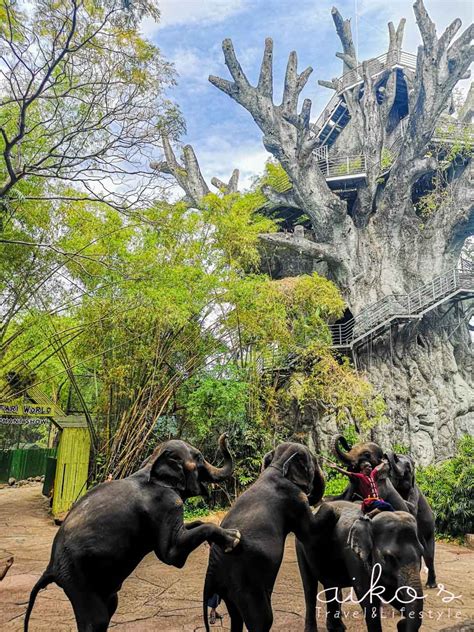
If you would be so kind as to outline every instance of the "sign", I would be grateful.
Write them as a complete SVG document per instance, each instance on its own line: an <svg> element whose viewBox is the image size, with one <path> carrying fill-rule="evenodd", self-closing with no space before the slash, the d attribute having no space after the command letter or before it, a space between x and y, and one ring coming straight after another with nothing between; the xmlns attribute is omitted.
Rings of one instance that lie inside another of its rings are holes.
<svg viewBox="0 0 474 632"><path fill-rule="evenodd" d="M49 421L43 417L34 417L22 416L22 417L7 415L9 416L4 416L0 415L0 425L21 425L25 424L30 425L35 425L42 424Z"/></svg>
<svg viewBox="0 0 474 632"><path fill-rule="evenodd" d="M46 417L50 417L54 414L51 406L45 406L34 404L8 403L2 404L0 402L0 417L9 416L32 418Z"/></svg>

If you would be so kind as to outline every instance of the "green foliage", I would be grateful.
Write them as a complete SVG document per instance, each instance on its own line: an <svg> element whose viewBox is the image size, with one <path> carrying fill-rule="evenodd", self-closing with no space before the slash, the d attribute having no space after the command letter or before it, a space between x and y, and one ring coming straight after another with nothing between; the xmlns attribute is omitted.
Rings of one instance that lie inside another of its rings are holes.
<svg viewBox="0 0 474 632"><path fill-rule="evenodd" d="M348 478L334 470L328 468L325 473L326 477L325 496L335 496L341 494L346 488L348 484Z"/></svg>
<svg viewBox="0 0 474 632"><path fill-rule="evenodd" d="M447 534L453 536L461 536L474 531L474 497L472 493L474 486L474 438L465 434L459 441L456 455L452 458L435 465L424 468L420 468L417 472L417 482L423 492L426 496L435 514L437 531L442 534Z"/></svg>
<svg viewBox="0 0 474 632"><path fill-rule="evenodd" d="M410 453L410 448L406 444L400 443L394 443L392 447L393 452L397 454L405 455L409 455Z"/></svg>
<svg viewBox="0 0 474 632"><path fill-rule="evenodd" d="M435 183L435 188L419 198L417 205L417 210L419 214L423 219L427 219L433 215L438 209L448 198L448 190L440 185Z"/></svg>
<svg viewBox="0 0 474 632"><path fill-rule="evenodd" d="M226 372L230 373L229 377L220 377L212 373L200 375L187 383L181 394L183 400L187 423L191 424L193 433L201 440L212 430L217 427L226 428L242 427L245 422L249 392L249 384L238 376L236 370L233 378L230 366Z"/></svg>
<svg viewBox="0 0 474 632"><path fill-rule="evenodd" d="M283 168L279 163L268 161L265 167L265 172L263 177L260 181L260 186L266 185L280 193L284 193L292 188L292 184L287 174Z"/></svg>
<svg viewBox="0 0 474 632"><path fill-rule="evenodd" d="M134 200L142 199L149 180L142 167L159 141L161 131L165 130L174 137L183 130L184 124L178 109L165 95L165 90L174 83L174 69L162 57L159 49L140 35L141 18L159 19L159 12L155 0L138 0L126 8L122 0L84 2L35 0L27 6L9 0L1 4L0 21L11 28L0 27L0 58L2 66L11 69L2 84L0 108L0 220L9 218L10 213L25 213L24 201L94 199L130 210ZM41 181L44 177L49 179L44 187Z"/></svg>
<svg viewBox="0 0 474 632"><path fill-rule="evenodd" d="M394 157L392 153L388 148L384 147L383 146L381 157L381 161L380 166L382 171L386 171L391 165L393 161Z"/></svg>
<svg viewBox="0 0 474 632"><path fill-rule="evenodd" d="M474 131L473 124L461 124L456 120L442 121L436 130L434 135L441 144L439 151L444 152L444 159L448 164L459 158L468 158L472 156Z"/></svg>
<svg viewBox="0 0 474 632"><path fill-rule="evenodd" d="M371 384L354 372L347 358L337 359L321 344L314 342L305 349L301 356L299 371L295 371L290 380L290 392L301 408L307 405L316 407L326 414L334 415L339 425L344 427L355 423L362 429L367 429L379 424L386 422L386 407L382 397L375 392Z"/></svg>
<svg viewBox="0 0 474 632"><path fill-rule="evenodd" d="M351 158L346 159L342 158L343 162L335 167L334 172L337 175L344 175L361 172L363 168L362 156L356 156Z"/></svg>

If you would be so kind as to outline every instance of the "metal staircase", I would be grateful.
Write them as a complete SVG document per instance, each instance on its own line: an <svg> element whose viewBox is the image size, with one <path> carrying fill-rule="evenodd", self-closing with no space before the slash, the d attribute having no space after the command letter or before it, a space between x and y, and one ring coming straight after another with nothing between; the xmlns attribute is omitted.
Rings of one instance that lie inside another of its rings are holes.
<svg viewBox="0 0 474 632"><path fill-rule="evenodd" d="M331 146L349 121L350 117L344 98L345 91L363 83L363 68L361 63L360 65L344 74L339 78L335 80L337 87L336 92L317 120L315 126L319 128L318 137L320 141L320 146ZM396 50L389 54L387 53L368 61L368 71L373 79L387 70L397 69L397 93L406 92L406 85L403 79L403 70L415 71L416 67L416 55Z"/></svg>
<svg viewBox="0 0 474 632"><path fill-rule="evenodd" d="M389 328L392 323L419 320L427 313L442 304L454 298L460 299L474 297L474 268L471 263L461 259L458 266L439 276L407 294L395 294L387 296L363 310L355 317L344 323L329 325L333 341L333 348L353 348L375 335L379 335Z"/></svg>

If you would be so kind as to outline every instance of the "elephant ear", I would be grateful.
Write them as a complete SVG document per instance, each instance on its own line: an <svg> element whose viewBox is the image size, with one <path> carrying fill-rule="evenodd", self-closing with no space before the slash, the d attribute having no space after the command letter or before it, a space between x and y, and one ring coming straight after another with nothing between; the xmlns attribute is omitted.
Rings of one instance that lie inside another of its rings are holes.
<svg viewBox="0 0 474 632"><path fill-rule="evenodd" d="M263 471L268 468L268 467L271 463L274 457L275 451L276 450L271 450L265 454L263 458L261 471Z"/></svg>
<svg viewBox="0 0 474 632"><path fill-rule="evenodd" d="M186 479L184 471L183 462L176 454L169 450L165 449L158 456L153 463L150 472L150 481L156 480L176 490L183 491L186 489Z"/></svg>
<svg viewBox="0 0 474 632"><path fill-rule="evenodd" d="M314 474L310 465L309 458L304 454L299 452L295 452L282 464L282 472L284 477L292 481L297 486L308 490L312 485Z"/></svg>
<svg viewBox="0 0 474 632"><path fill-rule="evenodd" d="M372 523L370 519L356 519L353 524L349 532L347 543L352 550L363 562L366 566L370 568L372 564L372 552L373 544Z"/></svg>
<svg viewBox="0 0 474 632"><path fill-rule="evenodd" d="M326 481L323 473L315 456L311 455L312 461L313 459L314 473L311 492L308 497L308 501L310 505L314 505L318 503L322 498L324 494Z"/></svg>

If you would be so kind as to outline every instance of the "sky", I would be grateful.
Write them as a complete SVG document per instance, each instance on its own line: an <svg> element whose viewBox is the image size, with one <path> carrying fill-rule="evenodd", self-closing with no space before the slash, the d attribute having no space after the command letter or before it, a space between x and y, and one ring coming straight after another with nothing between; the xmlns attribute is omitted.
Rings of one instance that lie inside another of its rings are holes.
<svg viewBox="0 0 474 632"><path fill-rule="evenodd" d="M249 113L237 103L209 83L208 76L212 74L230 79L223 58L221 43L224 38L231 38L240 62L251 83L255 84L258 78L265 37L272 37L274 42L274 99L277 104L281 99L283 78L289 53L294 49L298 53L298 72L311 65L314 71L301 97L313 101L312 120L316 118L332 96L332 91L317 85L317 79L330 79L342 74L342 63L334 54L341 49L331 16L331 8L334 3L344 17L351 19L353 35L360 60L378 56L387 51L388 41L387 23L392 20L396 27L401 17L407 17L403 50L416 53L420 38L413 13L413 0L324 0L160 0L161 20L158 24L148 20L143 23L143 33L160 48L165 58L175 64L178 84L167 95L178 103L186 121L187 133L181 140L193 146L207 182L214 176L227 181L234 167L241 170L241 188L248 186L253 178L262 172L268 155L262 144L262 135ZM453 19L460 17L465 29L473 20L474 0L425 0L425 5L440 34Z"/></svg>

